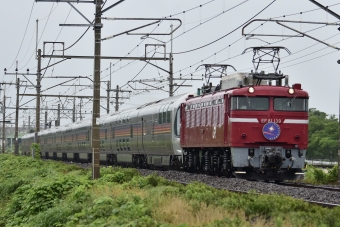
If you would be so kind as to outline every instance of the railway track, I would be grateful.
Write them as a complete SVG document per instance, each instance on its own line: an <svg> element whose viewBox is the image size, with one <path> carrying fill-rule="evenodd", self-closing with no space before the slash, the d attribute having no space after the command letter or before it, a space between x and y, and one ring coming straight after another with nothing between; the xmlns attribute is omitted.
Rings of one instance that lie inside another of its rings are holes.
<svg viewBox="0 0 340 227"><path fill-rule="evenodd" d="M304 201L314 205L316 205L327 208L332 208L339 207L339 204L336 204L321 202L309 200L304 200ZM232 192L244 194L249 193L246 191L232 189L228 189L220 187L213 187L220 190L227 190ZM186 185L189 183L183 182L177 182L184 185ZM323 189L323 187L315 187L314 188L319 189ZM291 185L286 185L283 183L279 184L282 185L289 186ZM340 189L336 190L331 190L334 191L339 191L340 193ZM314 187L304 187L305 188L312 188ZM255 193L258 194L262 194L260 193ZM297 186L295 185L295 187L299 187ZM324 187L327 188L329 187Z"/></svg>
<svg viewBox="0 0 340 227"><path fill-rule="evenodd" d="M275 183L282 186L286 186L302 188L319 189L330 191L340 192L340 188L327 187L323 186L316 186L305 184L288 183Z"/></svg>

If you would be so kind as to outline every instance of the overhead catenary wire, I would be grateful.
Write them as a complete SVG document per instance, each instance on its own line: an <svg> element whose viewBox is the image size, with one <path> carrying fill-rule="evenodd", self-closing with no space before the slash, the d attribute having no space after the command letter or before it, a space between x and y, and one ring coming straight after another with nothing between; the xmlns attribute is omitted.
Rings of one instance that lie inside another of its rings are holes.
<svg viewBox="0 0 340 227"><path fill-rule="evenodd" d="M216 18L231 10L236 8L241 5L245 3L250 0L246 0L232 7L227 10L225 10L221 13L215 15L210 18L209 18L205 21L204 22L199 24L199 25L192 28L187 31L185 31L181 34L177 36L172 39L173 40L179 37L184 34L186 34L196 28L200 26L201 25L205 24L207 22L211 21L211 20ZM137 61L135 60L128 63L122 67L115 71L118 71L123 68ZM164 43L167 43L171 41L171 40L168 41ZM109 74L105 76L104 77L104 78L108 76ZM143 42L142 40L139 45ZM149 51L148 53L152 52L153 51ZM181 12L184 13L185 13L185 11ZM180 14L182 13L179 13L176 15ZM155 27L154 31L157 27ZM132 50L133 51L136 47ZM107 67L106 71L108 69ZM157 47L156 49L158 49ZM128 54L130 54L129 52ZM137 46L138 48L138 45Z"/></svg>
<svg viewBox="0 0 340 227"><path fill-rule="evenodd" d="M321 10L320 8L317 8L313 9L304 11L280 16L270 18L270 19L274 19L281 18L289 17L306 13L309 13L315 11ZM132 61L122 66L114 72L120 71L122 69L136 62L137 61ZM233 43L217 52L215 53L219 53L223 50L227 48L231 49L229 48L236 42L233 42ZM210 56L194 64L190 64L192 65L196 65L214 55L210 55ZM174 74L182 71L191 67L189 65L188 67L181 69L176 72L174 72ZM340 3L336 3L328 6L326 7L332 7L340 4ZM234 57L228 59L230 59L234 58L238 56L241 56L241 54ZM244 38L241 38L236 41L238 41ZM176 15L183 13L183 12L179 13ZM185 34L187 34L186 32ZM106 76L108 76L107 74Z"/></svg>
<svg viewBox="0 0 340 227"><path fill-rule="evenodd" d="M46 22L44 26L44 28L41 34L39 39L38 40L38 44L39 44L42 37L44 33L49 20L50 16L51 15L54 3L53 3L49 14ZM21 69L25 68L28 63L29 63L36 51L34 50L32 53L32 54L29 59L24 65ZM12 79L13 81L13 78Z"/></svg>
<svg viewBox="0 0 340 227"><path fill-rule="evenodd" d="M219 38L209 43L204 45L190 50L178 52L176 53L171 53L175 55L179 54L182 54L192 52L201 49L210 45L217 42L218 41L226 37L236 31L242 27L250 21L260 14L275 2L277 0L275 0L273 1L259 12L252 17L244 23L239 26L230 32Z"/></svg>
<svg viewBox="0 0 340 227"><path fill-rule="evenodd" d="M182 10L182 11L178 13L172 14L170 16L166 16L163 18L170 18L178 15L183 14L186 12L189 12L196 9L202 9L202 7L211 3L217 0L211 0L207 2L199 5L197 6L186 10ZM124 56L127 56L137 48L138 48L140 44L144 42L146 40L142 40L141 42L131 50ZM137 61L135 60L128 63L119 69L119 70L126 67L126 66L131 64ZM157 28L158 28L162 21L157 25L156 25L154 29L149 33L151 33ZM117 61L117 62L112 65L114 65L120 61ZM107 68L102 71L108 70L108 68ZM107 74L105 77L108 76ZM148 52L149 53L153 51ZM210 19L209 17L208 19Z"/></svg>
<svg viewBox="0 0 340 227"><path fill-rule="evenodd" d="M14 64L15 63L20 52L24 41L26 36L26 31L27 33L28 26L30 22L31 17L33 10L35 2L33 0L33 2L30 13L29 17L27 21L27 23L23 37L18 51L14 60L10 67L9 66L8 70L11 69Z"/></svg>

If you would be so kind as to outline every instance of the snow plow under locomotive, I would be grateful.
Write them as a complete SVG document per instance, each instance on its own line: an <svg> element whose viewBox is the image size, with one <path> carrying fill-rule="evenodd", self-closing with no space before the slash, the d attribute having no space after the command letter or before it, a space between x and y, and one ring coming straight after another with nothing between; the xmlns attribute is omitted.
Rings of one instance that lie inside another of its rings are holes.
<svg viewBox="0 0 340 227"><path fill-rule="evenodd" d="M197 94L186 94L168 98L145 104L137 108L133 108L100 117L100 158L102 163L134 166L142 168L175 168L175 169L248 179L277 181L297 179L302 172L308 140L308 93L302 90L300 84L288 85L288 77L278 73L267 74L262 73L236 73L222 77L219 85L215 87L205 86L198 90ZM91 120L85 120L65 126L44 130L39 133L42 157L63 160L70 160L78 162L92 162L91 133ZM23 154L28 154L34 139L34 133L23 136L21 145ZM225 70L228 65L205 65L206 68L219 67Z"/></svg>

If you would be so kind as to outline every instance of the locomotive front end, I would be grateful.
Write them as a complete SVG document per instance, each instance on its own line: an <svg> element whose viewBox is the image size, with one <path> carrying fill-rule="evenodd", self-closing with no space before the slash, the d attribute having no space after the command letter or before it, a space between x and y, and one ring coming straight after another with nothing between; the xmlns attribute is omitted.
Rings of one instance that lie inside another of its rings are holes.
<svg viewBox="0 0 340 227"><path fill-rule="evenodd" d="M246 87L234 90L230 95L230 116L228 120L229 139L232 158L233 173L236 177L248 179L277 181L298 179L301 175L304 164L308 139L308 94L301 89L301 85L297 84L291 88L283 86L273 86L267 85L252 87L251 94L248 87Z"/></svg>

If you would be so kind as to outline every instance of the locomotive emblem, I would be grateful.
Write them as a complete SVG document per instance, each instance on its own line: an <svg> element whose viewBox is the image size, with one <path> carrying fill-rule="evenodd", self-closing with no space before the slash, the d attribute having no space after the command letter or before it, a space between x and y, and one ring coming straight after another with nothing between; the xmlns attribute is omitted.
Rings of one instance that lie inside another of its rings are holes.
<svg viewBox="0 0 340 227"><path fill-rule="evenodd" d="M281 132L279 125L273 122L268 122L268 123L264 125L262 131L265 138L269 140L274 140L278 138L280 134L280 130Z"/></svg>

